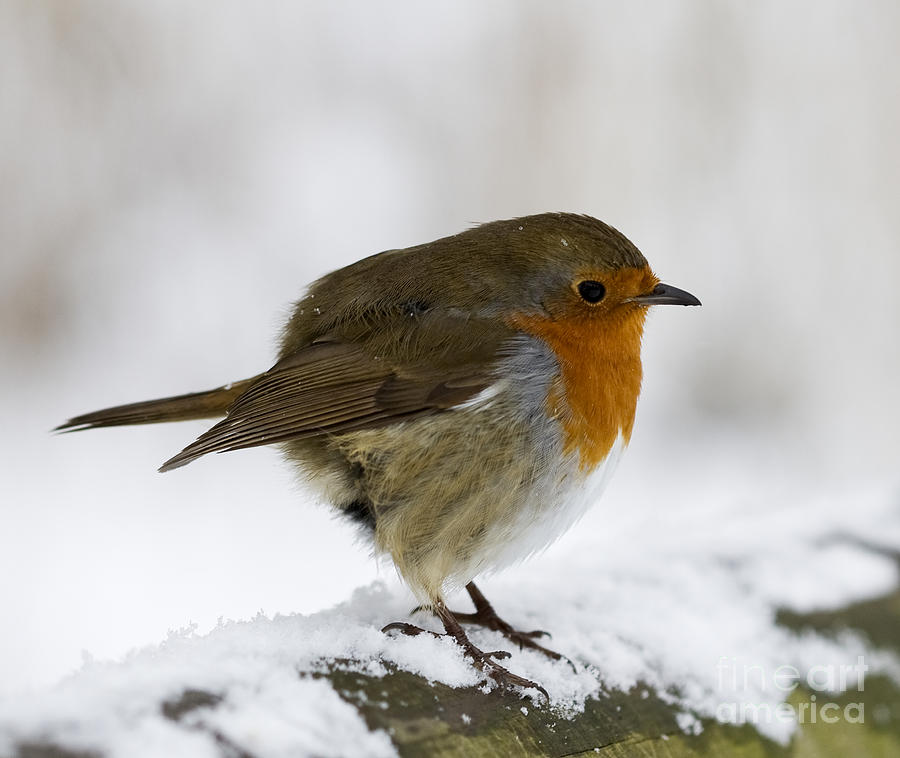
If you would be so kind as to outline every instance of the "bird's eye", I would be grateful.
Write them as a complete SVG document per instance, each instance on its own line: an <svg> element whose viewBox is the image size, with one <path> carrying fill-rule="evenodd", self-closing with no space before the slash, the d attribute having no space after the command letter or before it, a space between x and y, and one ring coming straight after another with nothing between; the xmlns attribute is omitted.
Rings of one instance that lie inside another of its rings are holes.
<svg viewBox="0 0 900 758"><path fill-rule="evenodd" d="M606 293L606 287L600 282L592 280L583 280L577 286L578 292L582 299L591 304L595 304L601 301L604 297Z"/></svg>

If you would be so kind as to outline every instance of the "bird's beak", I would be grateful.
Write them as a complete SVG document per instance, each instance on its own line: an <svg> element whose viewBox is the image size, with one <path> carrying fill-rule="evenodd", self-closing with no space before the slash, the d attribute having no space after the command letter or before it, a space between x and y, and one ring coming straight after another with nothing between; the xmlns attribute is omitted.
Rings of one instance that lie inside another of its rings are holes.
<svg viewBox="0 0 900 758"><path fill-rule="evenodd" d="M650 294L635 296L629 300L642 305L660 305L665 304L689 306L700 306L701 303L698 298L686 291L678 288L671 285L659 283Z"/></svg>

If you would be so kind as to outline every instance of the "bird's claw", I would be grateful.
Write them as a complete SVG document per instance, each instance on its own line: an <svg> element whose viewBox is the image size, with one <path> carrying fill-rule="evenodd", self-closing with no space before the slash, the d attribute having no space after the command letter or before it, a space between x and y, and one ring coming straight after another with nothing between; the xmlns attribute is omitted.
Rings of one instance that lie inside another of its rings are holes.
<svg viewBox="0 0 900 758"><path fill-rule="evenodd" d="M473 660L475 666L501 687L505 688L520 687L527 690L532 688L542 694L548 703L550 702L549 694L541 685L533 681L516 675L494 661L511 658L511 652L503 650L484 652L472 645L465 636L460 637L451 633L442 634L425 629L406 622L393 622L382 627L382 633L399 632L408 636L414 636L426 633L438 638L451 637L463 648L465 654Z"/></svg>
<svg viewBox="0 0 900 758"><path fill-rule="evenodd" d="M446 634L442 634L428 630L422 628L406 622L393 622L382 627L381 632L386 633L397 631L408 636L416 636L423 633L430 634L435 637L440 638L451 636ZM504 650L498 650L483 653L484 656L493 658L497 660L503 660L511 657L511 653Z"/></svg>
<svg viewBox="0 0 900 758"><path fill-rule="evenodd" d="M534 689L543 695L547 703L551 701L546 689L538 683L515 674L501 666L485 661L482 670L495 682L500 686L507 689L513 686L520 687L525 690Z"/></svg>
<svg viewBox="0 0 900 758"><path fill-rule="evenodd" d="M384 634L393 631L398 631L407 636L416 636L422 633L430 634L436 637L442 637L444 635L404 622L393 622L383 626L381 630Z"/></svg>

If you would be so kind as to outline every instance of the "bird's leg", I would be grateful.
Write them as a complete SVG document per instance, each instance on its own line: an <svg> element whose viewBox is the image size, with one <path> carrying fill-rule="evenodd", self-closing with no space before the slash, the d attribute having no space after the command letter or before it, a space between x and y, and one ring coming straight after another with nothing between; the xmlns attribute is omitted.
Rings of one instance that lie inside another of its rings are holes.
<svg viewBox="0 0 900 758"><path fill-rule="evenodd" d="M473 582L469 582L465 587L476 609L474 613L451 612L458 622L477 624L501 633L508 639L515 643L521 648L525 647L539 651L554 660L560 660L563 656L536 643L533 639L543 636L550 636L548 632L538 630L527 632L518 631L505 621L499 617L493 607Z"/></svg>
<svg viewBox="0 0 900 758"><path fill-rule="evenodd" d="M504 687L512 685L528 688L534 688L543 694L549 702L549 695L543 687L535 682L514 674L494 661L492 657L498 657L496 652L486 653L477 648L469 639L454 615L441 601L435 604L435 613L441 620L448 635L454 638L463 649L466 655L472 658L475 666Z"/></svg>
<svg viewBox="0 0 900 758"><path fill-rule="evenodd" d="M492 660L511 657L507 651L496 651L486 652L479 649L471 642L454 615L440 599L431 606L445 627L445 634L440 634L403 622L394 622L383 627L382 632L396 630L408 635L416 635L424 632L439 637L450 636L463 650L465 655L473 660L474 666L503 687L519 686L526 689L533 688L542 693L549 702L549 696L546 690L537 683L515 674Z"/></svg>

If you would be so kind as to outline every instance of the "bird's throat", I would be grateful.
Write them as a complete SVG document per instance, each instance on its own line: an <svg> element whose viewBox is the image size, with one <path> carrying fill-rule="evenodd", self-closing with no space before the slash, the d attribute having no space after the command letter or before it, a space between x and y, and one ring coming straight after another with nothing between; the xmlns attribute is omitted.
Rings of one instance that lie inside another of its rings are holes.
<svg viewBox="0 0 900 758"><path fill-rule="evenodd" d="M589 318L557 320L531 316L519 316L513 320L517 327L545 341L556 355L561 370L550 386L547 398L548 413L562 424L565 454L578 453L580 470L588 474L606 459L619 435L627 445L632 432L642 377L640 351L646 308L635 308L598 320Z"/></svg>

